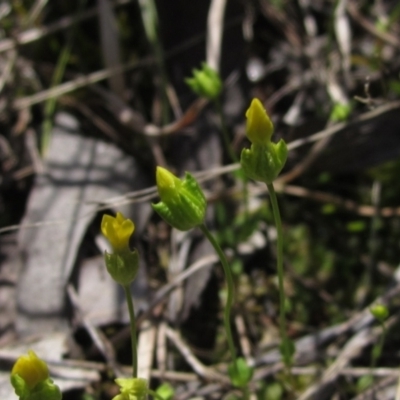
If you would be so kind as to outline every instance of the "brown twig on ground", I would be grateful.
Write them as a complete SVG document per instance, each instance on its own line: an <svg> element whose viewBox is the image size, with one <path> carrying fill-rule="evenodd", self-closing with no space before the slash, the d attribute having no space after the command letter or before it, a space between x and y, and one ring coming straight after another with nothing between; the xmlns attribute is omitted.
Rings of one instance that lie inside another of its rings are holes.
<svg viewBox="0 0 400 400"><path fill-rule="evenodd" d="M208 367L201 363L193 353L189 347L184 341L179 333L175 330L167 326L166 329L166 334L167 336L184 358L186 361L197 374L203 378L213 381L217 381L226 384L230 382L228 377Z"/></svg>

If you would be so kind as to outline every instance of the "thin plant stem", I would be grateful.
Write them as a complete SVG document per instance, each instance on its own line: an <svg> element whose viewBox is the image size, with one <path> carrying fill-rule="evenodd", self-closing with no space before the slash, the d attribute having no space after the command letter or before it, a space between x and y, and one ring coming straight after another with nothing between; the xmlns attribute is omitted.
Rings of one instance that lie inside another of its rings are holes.
<svg viewBox="0 0 400 400"><path fill-rule="evenodd" d="M215 106L220 118L221 122L221 129L223 142L227 152L232 162L238 163L240 161L239 160L234 151L230 142L228 132L227 126L225 120L224 114L223 113L221 101L219 97L217 97L214 101Z"/></svg>
<svg viewBox="0 0 400 400"><path fill-rule="evenodd" d="M372 376L372 372L374 368L375 368L379 357L381 356L383 347L385 341L386 333L386 329L384 323L380 322L381 327L382 329L382 333L379 338L378 343L374 346L372 351L371 370L371 378Z"/></svg>
<svg viewBox="0 0 400 400"><path fill-rule="evenodd" d="M288 339L286 322L285 303L284 280L283 257L283 236L282 223L277 198L273 183L267 184L267 187L269 192L277 233L277 270L278 274L279 296L280 301L279 320L279 329L282 342L283 356L286 367L289 368L290 364L287 357L291 354L290 344Z"/></svg>
<svg viewBox="0 0 400 400"><path fill-rule="evenodd" d="M229 140L228 131L223 112L221 101L218 96L214 101L215 106L220 118L221 122L221 129L224 145L229 156L232 162L239 163L239 160L235 153L233 148ZM248 179L246 175L244 174L242 169L239 169L238 172L240 177L243 181L243 195L245 210L244 208L246 220L249 216L248 197L248 191L247 187Z"/></svg>
<svg viewBox="0 0 400 400"><path fill-rule="evenodd" d="M164 54L158 31L158 24L159 26L157 8L154 0L141 0L139 3L141 10L142 18L147 38L153 47L154 56L158 67L161 79L161 102L162 110L161 116L163 125L166 125L169 121L169 117L168 108L169 104L168 100L167 89L168 82Z"/></svg>
<svg viewBox="0 0 400 400"><path fill-rule="evenodd" d="M224 324L227 337L228 344L235 369L237 373L237 356L232 333L230 320L231 312L232 307L234 298L234 283L232 273L227 261L226 257L224 253L218 243L214 237L208 229L205 224L201 224L199 227L204 234L212 245L217 253L219 257L223 267L224 272L228 290L226 304L224 310Z"/></svg>
<svg viewBox="0 0 400 400"><path fill-rule="evenodd" d="M63 79L68 62L69 61L73 45L77 31L77 26L75 21L68 32L70 32L66 44L58 58L51 82L51 87L53 88L59 85ZM46 100L44 112L44 119L42 125L42 140L40 148L41 152L41 155L45 155L49 146L51 138L51 131L53 127L53 119L57 104L57 97L53 97ZM87 1L85 0L81 0L78 6L77 15L79 18L83 11Z"/></svg>
<svg viewBox="0 0 400 400"><path fill-rule="evenodd" d="M137 340L136 323L133 303L130 290L128 285L123 286L128 307L129 314L130 320L131 338L132 354L132 367L133 371L132 374L133 378L137 378L138 369L137 350Z"/></svg>

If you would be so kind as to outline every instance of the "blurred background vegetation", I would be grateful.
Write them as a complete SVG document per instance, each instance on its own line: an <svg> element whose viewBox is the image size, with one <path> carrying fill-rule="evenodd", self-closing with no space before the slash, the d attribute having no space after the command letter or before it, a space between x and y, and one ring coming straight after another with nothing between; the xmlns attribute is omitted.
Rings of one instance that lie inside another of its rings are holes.
<svg viewBox="0 0 400 400"><path fill-rule="evenodd" d="M80 135L114 145L136 160L152 185L156 165L164 165L181 175L186 169L197 173L204 183L210 203L209 221L229 256L236 280L238 301L233 322L240 352L256 366L254 389L259 399L301 398L336 399L395 398L399 360L398 320L399 316L400 204L400 3L396 0L243 0L217 1L89 0L53 1L4 0L0 5L0 226L5 237L8 227L20 223L36 177L43 173L54 131L55 115L64 111L80 121ZM221 102L230 142L237 157L246 143L244 114L253 96L261 99L275 124L275 139L284 138L290 149L289 161L277 183L284 226L287 305L290 337L299 342L293 383L281 376L277 353L278 292L274 253L276 233L271 214L266 209L267 193L255 183L247 182L247 204L243 196L243 180L222 141L220 120L213 104L195 97L183 80L205 61L220 73L224 85ZM204 365L222 369L229 360L221 320L221 303L225 295L221 270L213 268L190 298L190 285L181 289L189 304L173 312L167 307L150 313L157 324L169 324ZM155 216L151 214L141 234L150 289L149 299L171 281L167 269L179 239ZM235 398L235 392L222 382L200 374L189 375L192 386L183 373L193 374L193 365L171 345L167 370L178 372L175 377L163 378L176 388L176 398ZM373 320L357 326L368 313L368 305L376 299L389 306L391 319L382 353L377 359L375 379L363 385L358 378L370 374L371 350L381 334ZM111 398L110 377L105 374L89 388L68 392L71 398ZM199 237L195 235L186 255L186 266L205 254L194 250ZM108 324L99 327L110 338L122 329L122 325ZM119 344L118 362L128 363L125 341ZM362 330L369 339L360 344L352 341ZM155 386L163 381L161 372L153 374ZM314 347L301 340L314 339ZM155 360L153 370L162 370ZM88 347L86 339L79 345Z"/></svg>

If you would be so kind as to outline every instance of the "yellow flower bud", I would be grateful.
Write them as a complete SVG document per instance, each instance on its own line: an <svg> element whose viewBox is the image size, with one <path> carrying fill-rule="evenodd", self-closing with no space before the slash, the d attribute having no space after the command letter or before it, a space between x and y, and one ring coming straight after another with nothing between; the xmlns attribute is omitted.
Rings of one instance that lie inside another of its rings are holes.
<svg viewBox="0 0 400 400"><path fill-rule="evenodd" d="M251 142L251 149L242 149L240 162L242 166L244 173L251 179L269 184L278 176L286 162L288 153L286 144L282 139L277 143L272 143L271 138L273 131L273 125L269 117L260 100L254 98L246 113L247 121L247 136Z"/></svg>
<svg viewBox="0 0 400 400"><path fill-rule="evenodd" d="M181 190L182 184L181 180L169 171L167 169L160 167L156 167L156 178L157 188L160 196L162 200L167 202L172 201L177 197L180 190Z"/></svg>
<svg viewBox="0 0 400 400"><path fill-rule="evenodd" d="M182 231L186 231L202 224L204 221L207 204L204 194L196 180L187 172L185 178L181 180L167 170L161 167L157 167L156 175L157 187L162 202L152 205L153 209L169 224L175 228Z"/></svg>
<svg viewBox="0 0 400 400"><path fill-rule="evenodd" d="M113 249L116 253L129 249L129 240L134 231L135 228L133 223L130 219L126 219L122 214L118 212L115 218L105 214L102 219L101 226L101 230L103 234L109 241Z"/></svg>
<svg viewBox="0 0 400 400"><path fill-rule="evenodd" d="M256 98L254 98L251 103L251 104L246 113L247 123L246 130L248 139L254 144L266 144L270 142L274 127L273 128L273 124L268 115L260 100Z"/></svg>
<svg viewBox="0 0 400 400"><path fill-rule="evenodd" d="M49 378L49 373L47 365L43 360L39 359L35 353L31 350L29 350L27 355L22 356L18 358L11 371L11 375L18 375L24 380L26 384L29 389L33 389L37 384L46 380Z"/></svg>

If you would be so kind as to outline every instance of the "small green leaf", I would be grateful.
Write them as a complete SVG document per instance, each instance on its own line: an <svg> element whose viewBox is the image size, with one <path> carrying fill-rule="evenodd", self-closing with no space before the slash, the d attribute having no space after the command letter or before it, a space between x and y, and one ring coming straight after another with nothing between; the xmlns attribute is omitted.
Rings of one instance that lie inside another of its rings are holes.
<svg viewBox="0 0 400 400"><path fill-rule="evenodd" d="M156 391L157 394L165 400L170 400L172 399L175 392L173 387L168 383L164 383L158 387Z"/></svg>
<svg viewBox="0 0 400 400"><path fill-rule="evenodd" d="M295 352L296 349L293 341L288 338L284 338L286 339L283 339L279 347L280 352L284 363L287 366L291 366L293 363L293 359Z"/></svg>
<svg viewBox="0 0 400 400"><path fill-rule="evenodd" d="M366 225L365 221L361 220L356 220L358 221L353 221L348 223L346 227L349 232L353 232L354 233L358 232L362 232L366 229Z"/></svg>
<svg viewBox="0 0 400 400"><path fill-rule="evenodd" d="M361 393L362 392L366 389L372 385L373 381L373 377L370 375L365 375L358 379L357 384L357 392Z"/></svg>
<svg viewBox="0 0 400 400"><path fill-rule="evenodd" d="M321 209L322 214L328 215L333 214L335 213L337 209L336 205L335 205L331 203L326 203L328 204L324 204Z"/></svg>
<svg viewBox="0 0 400 400"><path fill-rule="evenodd" d="M246 387L251 380L254 372L254 368L248 366L245 360L241 357L236 360L236 368L234 363L231 363L228 367L228 373L231 380L233 386L241 388Z"/></svg>
<svg viewBox="0 0 400 400"><path fill-rule="evenodd" d="M330 121L335 122L339 122L346 121L348 118L352 110L352 104L335 103L330 115Z"/></svg>

